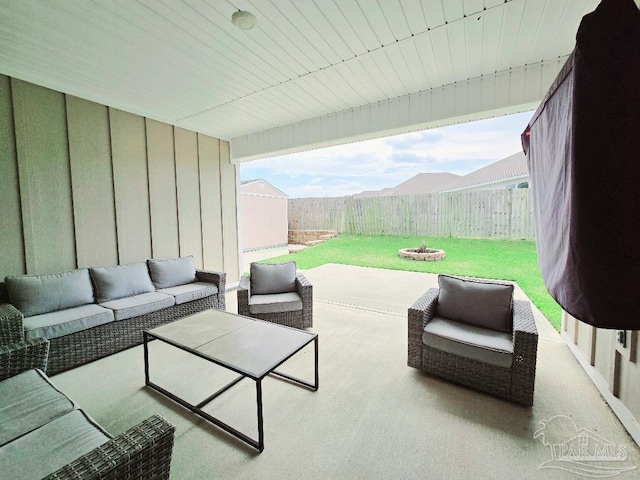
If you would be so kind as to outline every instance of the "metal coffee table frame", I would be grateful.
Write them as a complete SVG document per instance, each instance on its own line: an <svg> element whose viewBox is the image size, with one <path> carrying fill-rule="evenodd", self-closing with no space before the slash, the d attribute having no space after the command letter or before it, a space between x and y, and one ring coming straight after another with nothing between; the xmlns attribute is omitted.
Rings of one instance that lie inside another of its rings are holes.
<svg viewBox="0 0 640 480"><path fill-rule="evenodd" d="M231 364L211 358L197 351L165 338L161 338L148 331L143 331L144 347L145 377L145 384L215 425L261 452L264 450L263 410L262 391L262 380L269 375L275 376L313 391L317 391L319 386L318 361L318 334L309 334L309 341L294 350L280 362L261 376L255 376ZM152 340L158 340L211 362L239 374L237 378L232 381L196 405L193 405L169 391L150 381L149 376L149 360L148 343ZM253 379L256 384L258 439L254 439L208 413L202 410L202 408L245 378ZM313 383L276 371L277 368L311 343L314 342L314 367L315 377ZM283 329L287 327L277 326Z"/></svg>

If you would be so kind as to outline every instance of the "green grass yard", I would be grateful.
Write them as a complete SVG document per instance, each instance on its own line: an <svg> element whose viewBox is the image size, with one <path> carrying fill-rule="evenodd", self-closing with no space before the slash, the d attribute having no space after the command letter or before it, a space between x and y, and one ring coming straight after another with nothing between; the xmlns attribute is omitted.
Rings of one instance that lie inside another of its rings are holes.
<svg viewBox="0 0 640 480"><path fill-rule="evenodd" d="M421 237L417 236L366 236L342 234L340 236L321 244L297 253L269 259L263 262L281 262L295 260L300 269L310 269L327 263L331 263L430 273L444 273L456 275L501 279L515 281L558 331L560 327L561 309L546 290L538 267L535 242L527 241ZM432 262L415 261L399 257L397 251L402 248L418 248L424 241L429 248L446 250L446 258L440 261Z"/></svg>

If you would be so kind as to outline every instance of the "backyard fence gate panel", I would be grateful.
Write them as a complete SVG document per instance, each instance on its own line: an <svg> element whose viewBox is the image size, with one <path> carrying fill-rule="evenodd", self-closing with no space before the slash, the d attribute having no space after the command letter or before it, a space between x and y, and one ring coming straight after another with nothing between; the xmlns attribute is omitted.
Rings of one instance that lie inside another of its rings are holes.
<svg viewBox="0 0 640 480"><path fill-rule="evenodd" d="M330 229L345 233L364 235L405 235L533 240L535 236L529 189L501 189L497 190L477 190L417 195L383 196L363 198L345 197L301 198L289 199L289 230Z"/></svg>

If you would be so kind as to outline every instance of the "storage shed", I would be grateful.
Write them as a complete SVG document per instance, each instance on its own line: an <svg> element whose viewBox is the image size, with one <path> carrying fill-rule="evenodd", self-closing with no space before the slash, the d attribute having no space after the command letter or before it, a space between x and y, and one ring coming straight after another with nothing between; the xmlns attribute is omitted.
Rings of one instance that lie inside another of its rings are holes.
<svg viewBox="0 0 640 480"><path fill-rule="evenodd" d="M264 248L287 245L288 241L288 196L283 192L263 179L241 181L239 218L240 222L240 244L243 252Z"/></svg>

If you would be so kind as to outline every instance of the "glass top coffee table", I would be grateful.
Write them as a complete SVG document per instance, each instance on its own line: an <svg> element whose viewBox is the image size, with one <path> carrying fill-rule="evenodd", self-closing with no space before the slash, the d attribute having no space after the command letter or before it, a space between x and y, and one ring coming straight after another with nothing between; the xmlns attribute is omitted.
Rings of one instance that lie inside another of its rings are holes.
<svg viewBox="0 0 640 480"><path fill-rule="evenodd" d="M207 310L144 332L145 384L185 407L260 451L264 449L262 393L262 380L269 375L276 376L314 391L318 389L319 384L318 369L318 335L313 333L216 310ZM234 380L196 405L191 404L177 395L151 382L149 378L149 359L148 342L152 340L158 340L230 370L239 375ZM256 383L258 435L257 441L202 410L204 406L245 378L252 379ZM279 366L313 341L314 346L315 362L315 377L312 383L275 371Z"/></svg>

